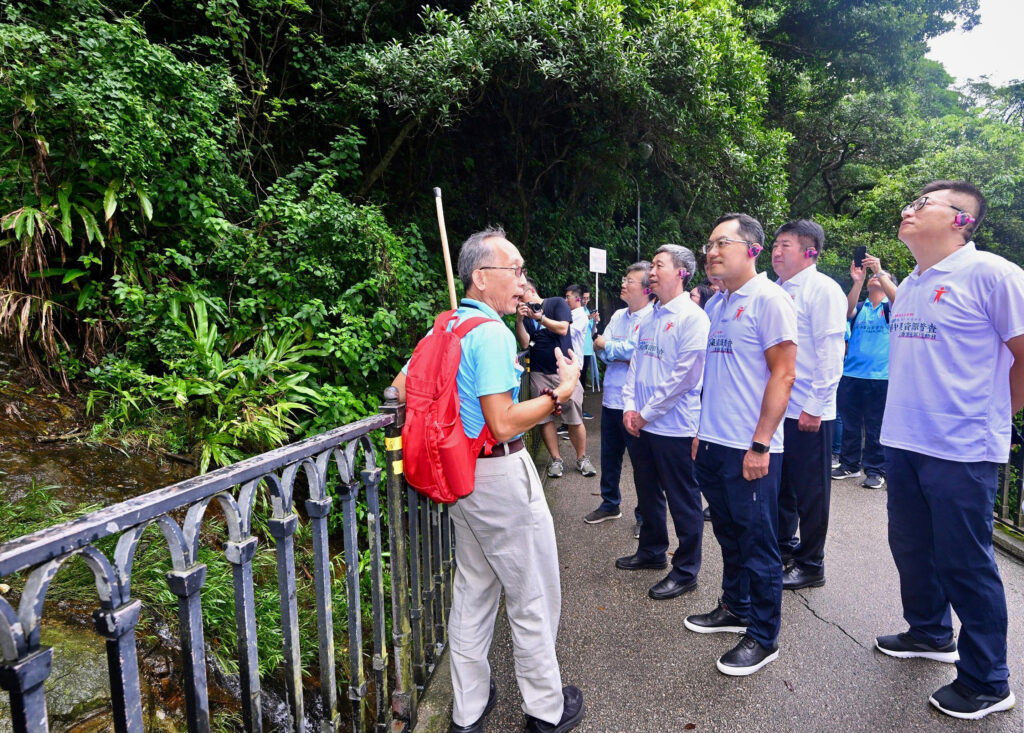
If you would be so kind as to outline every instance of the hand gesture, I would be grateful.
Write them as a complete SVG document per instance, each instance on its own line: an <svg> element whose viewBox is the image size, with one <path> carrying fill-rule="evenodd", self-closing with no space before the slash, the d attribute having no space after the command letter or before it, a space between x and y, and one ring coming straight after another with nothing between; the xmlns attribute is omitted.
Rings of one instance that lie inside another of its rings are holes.
<svg viewBox="0 0 1024 733"><path fill-rule="evenodd" d="M877 257L866 254L863 259L863 263L866 268L877 274L882 270L880 259Z"/></svg>
<svg viewBox="0 0 1024 733"><path fill-rule="evenodd" d="M528 304L521 302L517 308L517 316L521 318L532 317L532 310Z"/></svg>
<svg viewBox="0 0 1024 733"><path fill-rule="evenodd" d="M863 283L866 275L865 268L863 267L857 267L853 261L851 261L850 272L851 277L855 284L859 283Z"/></svg>
<svg viewBox="0 0 1024 733"><path fill-rule="evenodd" d="M756 453L749 449L744 455L742 463L742 474L744 479L748 481L754 481L765 477L768 473L770 462L770 454L766 453Z"/></svg>

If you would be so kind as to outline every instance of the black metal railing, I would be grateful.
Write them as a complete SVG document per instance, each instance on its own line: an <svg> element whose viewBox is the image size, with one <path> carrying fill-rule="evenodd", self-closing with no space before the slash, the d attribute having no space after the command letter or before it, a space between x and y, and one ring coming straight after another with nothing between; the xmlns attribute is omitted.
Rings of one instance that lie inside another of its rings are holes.
<svg viewBox="0 0 1024 733"><path fill-rule="evenodd" d="M322 730L401 731L414 727L418 698L446 644L446 618L451 601L453 546L448 510L425 500L405 483L402 467L401 429L405 410L390 389L380 414L100 510L0 546L0 581L13 575L24 580L17 609L0 596L0 686L9 693L14 731L46 732L48 725L44 684L51 670L54 649L41 645L40 632L47 589L63 565L76 556L84 560L95 577L99 606L93 614L96 629L106 640L114 728L119 732L144 730L135 634L143 604L132 596L133 563L142 533L151 525L158 526L171 554L172 570L166 574L167 585L177 598L186 718L190 732L210 730L206 651L200 595L208 568L198 559L207 507L217 501L229 536L222 549L233 570L238 671L244 729L263 730L252 560L261 540L253 531L253 512L264 491L271 509L268 524L275 548L284 651L283 678L290 730L306 730L296 585L295 534L300 520L311 523L314 584L320 683L315 686ZM347 610L346 686L339 696L332 596L332 560L328 517L341 511ZM368 552L369 598L360 595L360 554ZM391 599L385 599L385 561L390 565ZM373 441L382 437L385 448L381 469ZM364 641L363 604L369 601L371 613ZM365 531L361 532L356 503L365 505ZM388 531L388 553L383 552L382 531ZM387 604L390 608L391 634L387 636ZM115 548L106 555L96 544Z"/></svg>

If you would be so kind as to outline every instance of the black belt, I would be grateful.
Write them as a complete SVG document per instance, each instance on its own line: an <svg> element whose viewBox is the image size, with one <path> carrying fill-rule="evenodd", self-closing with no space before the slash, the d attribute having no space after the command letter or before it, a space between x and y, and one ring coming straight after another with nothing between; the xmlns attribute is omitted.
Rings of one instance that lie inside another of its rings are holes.
<svg viewBox="0 0 1024 733"><path fill-rule="evenodd" d="M478 458L502 457L513 454L523 449L525 446L523 439L521 437L505 443L498 443L492 446L492 453L486 454L482 448Z"/></svg>

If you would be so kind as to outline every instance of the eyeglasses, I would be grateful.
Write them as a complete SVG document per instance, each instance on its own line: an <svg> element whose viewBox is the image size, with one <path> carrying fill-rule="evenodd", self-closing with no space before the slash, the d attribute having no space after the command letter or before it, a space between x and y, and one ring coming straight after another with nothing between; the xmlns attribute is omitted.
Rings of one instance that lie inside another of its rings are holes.
<svg viewBox="0 0 1024 733"><path fill-rule="evenodd" d="M707 242L703 247L703 252L705 255L717 247L722 248L731 244L740 244L749 245L754 243L743 240L737 240L724 237L720 237L719 239Z"/></svg>
<svg viewBox="0 0 1024 733"><path fill-rule="evenodd" d="M513 271L517 279L527 275L527 269L523 266L482 266L477 269L486 270L492 269L495 270L506 270Z"/></svg>
<svg viewBox="0 0 1024 733"><path fill-rule="evenodd" d="M949 207L961 213L968 213L963 209L948 203L934 200L930 200L930 196L924 196L905 206L901 209L901 213L906 213L908 210L919 211L926 205L930 203Z"/></svg>
<svg viewBox="0 0 1024 733"><path fill-rule="evenodd" d="M641 281L632 280L624 277L621 281L622 286L642 284Z"/></svg>

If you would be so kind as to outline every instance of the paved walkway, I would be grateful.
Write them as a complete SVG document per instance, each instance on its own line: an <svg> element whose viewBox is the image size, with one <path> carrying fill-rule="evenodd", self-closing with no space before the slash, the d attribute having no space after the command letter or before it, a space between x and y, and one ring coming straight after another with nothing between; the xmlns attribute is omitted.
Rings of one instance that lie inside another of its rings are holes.
<svg viewBox="0 0 1024 733"><path fill-rule="evenodd" d="M629 465L623 472L624 518L593 526L582 523L582 516L599 505L598 477L586 478L574 471L547 482L547 493L554 518L562 570L563 604L558 648L563 680L581 687L587 712L580 733L708 731L786 731L842 733L849 731L1024 731L1024 565L997 552L1010 609L1009 658L1012 686L1019 701L1016 709L975 722L956 721L933 710L926 700L933 690L953 679L953 666L920 660L895 660L872 650L875 635L903 631L896 572L886 541L885 491L863 490L855 479L833 483L832 525L826 550L827 584L821 588L784 592L779 659L751 677L731 679L717 672L714 660L736 642L732 634L697 635L684 629L683 617L714 608L720 590L721 555L709 525L705 526L703 563L697 591L669 601L649 601L645 591L663 575L663 571L624 572L613 568L615 558L635 551L630 514L636 500ZM523 719L512 664L512 651L507 620L500 612L491 657L500 700L485 726L488 733L521 730ZM586 394L586 406L597 418L587 421L588 452L599 466L600 395Z"/></svg>

